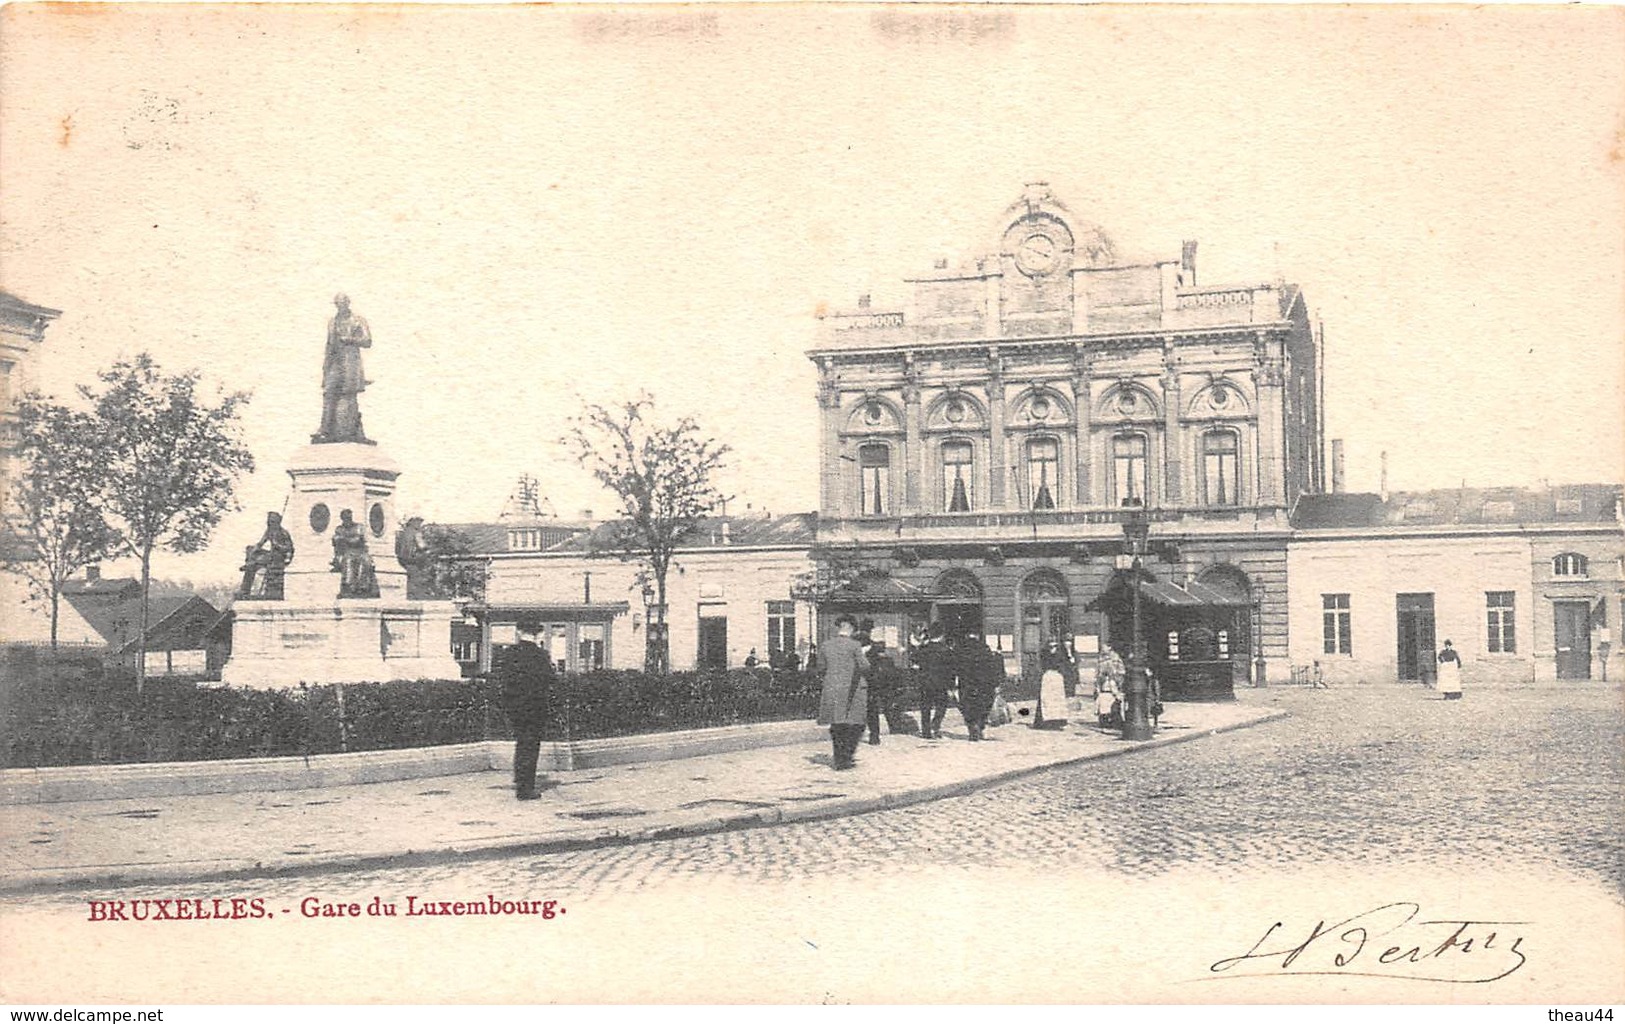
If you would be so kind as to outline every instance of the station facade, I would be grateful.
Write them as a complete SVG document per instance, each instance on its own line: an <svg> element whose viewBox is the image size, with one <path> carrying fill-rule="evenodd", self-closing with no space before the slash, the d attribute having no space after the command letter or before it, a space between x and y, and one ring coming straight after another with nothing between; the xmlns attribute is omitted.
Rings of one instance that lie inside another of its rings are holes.
<svg viewBox="0 0 1625 1024"><path fill-rule="evenodd" d="M907 636L934 620L981 634L1005 656L1010 674L1033 675L1040 650L1056 639L1086 658L1106 644L1128 647L1127 589L1112 585L1124 568L1124 521L1136 505L1153 521L1141 595L1152 659L1167 689L1211 692L1284 670L1288 654L1286 564L1290 506L1301 496L1322 490L1319 337L1298 287L1281 283L1214 285L1198 282L1195 242L1185 242L1177 259L1123 260L1104 231L1077 216L1043 184L1034 184L1002 213L986 253L953 267L946 260L911 280L912 299L899 309L877 309L865 298L853 310L825 313L811 357L820 375L820 513L814 554L827 578L824 608L859 610L894 635Z"/></svg>

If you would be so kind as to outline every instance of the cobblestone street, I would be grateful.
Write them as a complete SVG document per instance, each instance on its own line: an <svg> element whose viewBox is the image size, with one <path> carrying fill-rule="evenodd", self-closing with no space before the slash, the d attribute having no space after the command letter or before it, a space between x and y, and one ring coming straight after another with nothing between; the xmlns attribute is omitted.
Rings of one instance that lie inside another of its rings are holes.
<svg viewBox="0 0 1625 1024"><path fill-rule="evenodd" d="M1445 703L1429 690L1389 688L1246 692L1242 700L1288 708L1290 717L1202 741L1058 769L954 799L856 817L561 854L487 859L423 867L229 883L232 893L265 897L273 907L289 906L310 892L332 901L411 893L460 896L547 894L588 915L639 897L645 906L702 904L715 914L716 898L748 901L755 913L848 891L907 895L916 881L1020 889L1094 879L1110 892L1158 891L1162 900L1192 901L1235 884L1237 895L1263 878L1378 877L1399 865L1407 879L1519 878L1572 885L1607 896L1590 902L1614 918L1625 899L1625 723L1617 688L1591 686L1568 691L1545 689L1470 692L1460 703ZM142 886L105 894L42 894L6 900L10 912L81 915L84 898L174 896L175 886Z"/></svg>
<svg viewBox="0 0 1625 1024"><path fill-rule="evenodd" d="M1216 869L1405 860L1457 864L1466 859L1595 877L1625 900L1625 717L1619 713L1619 690L1594 687L1567 692L1548 690L1480 691L1459 704L1447 704L1426 690L1279 690L1244 694L1248 701L1288 707L1294 715L1222 738L1060 769L956 799L842 819L531 858L521 857L323 877L325 891L429 888L451 882L468 889L545 885L579 899L718 872L746 880L771 880L827 873L922 871L937 866L1077 866L1156 877L1176 866L1200 864ZM305 891L313 882L303 878L255 882L269 895Z"/></svg>

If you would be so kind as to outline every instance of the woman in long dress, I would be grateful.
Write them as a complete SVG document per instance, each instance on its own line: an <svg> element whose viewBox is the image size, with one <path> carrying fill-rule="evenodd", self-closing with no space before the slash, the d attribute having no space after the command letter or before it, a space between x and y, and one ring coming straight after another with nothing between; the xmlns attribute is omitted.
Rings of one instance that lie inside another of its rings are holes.
<svg viewBox="0 0 1625 1024"><path fill-rule="evenodd" d="M1041 677L1037 711L1033 727L1053 729L1064 727L1068 722L1067 714L1066 681L1064 671L1066 655L1059 641L1053 639L1040 656Z"/></svg>
<svg viewBox="0 0 1625 1024"><path fill-rule="evenodd" d="M1447 639L1437 657L1438 663L1437 688L1445 700L1459 700L1462 696L1460 657L1453 647L1451 641Z"/></svg>
<svg viewBox="0 0 1625 1024"><path fill-rule="evenodd" d="M1124 672L1123 661L1109 645L1100 656L1097 670L1096 710L1098 723L1103 729L1116 723L1120 714L1121 685Z"/></svg>

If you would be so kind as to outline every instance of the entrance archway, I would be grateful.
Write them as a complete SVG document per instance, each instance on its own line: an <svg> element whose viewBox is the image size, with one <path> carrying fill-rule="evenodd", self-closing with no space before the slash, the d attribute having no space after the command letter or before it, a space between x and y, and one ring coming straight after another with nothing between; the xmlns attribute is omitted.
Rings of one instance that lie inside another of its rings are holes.
<svg viewBox="0 0 1625 1024"><path fill-rule="evenodd" d="M933 607L933 620L942 624L949 636L962 636L968 633L983 637L983 591L979 580L969 570L954 568L942 573L932 585Z"/></svg>
<svg viewBox="0 0 1625 1024"><path fill-rule="evenodd" d="M1020 590L1020 621L1019 648L1022 680L1036 682L1040 673L1040 654L1052 639L1067 646L1071 636L1068 587L1060 573L1052 569L1039 569L1023 580Z"/></svg>
<svg viewBox="0 0 1625 1024"><path fill-rule="evenodd" d="M1197 582L1233 603L1215 620L1213 641L1216 653L1222 653L1232 661L1234 683L1244 683L1248 681L1253 652L1257 649L1257 640L1254 636L1253 593L1251 582L1244 571L1232 565L1222 564L1209 567L1197 577Z"/></svg>

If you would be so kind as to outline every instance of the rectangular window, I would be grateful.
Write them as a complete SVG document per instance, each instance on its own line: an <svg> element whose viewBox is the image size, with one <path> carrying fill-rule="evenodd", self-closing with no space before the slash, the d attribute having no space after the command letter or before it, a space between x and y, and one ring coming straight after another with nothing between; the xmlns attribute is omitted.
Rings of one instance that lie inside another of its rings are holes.
<svg viewBox="0 0 1625 1024"><path fill-rule="evenodd" d="M578 628L577 645L578 671L595 671L604 669L605 649L605 626L600 623L583 623Z"/></svg>
<svg viewBox="0 0 1625 1024"><path fill-rule="evenodd" d="M1148 481L1147 459L1146 454L1147 444L1146 437L1140 433L1115 436L1112 441L1113 453L1115 496L1119 506L1137 501L1143 504L1148 503L1147 487Z"/></svg>
<svg viewBox="0 0 1625 1024"><path fill-rule="evenodd" d="M766 648L768 652L782 654L794 651L796 646L796 633L795 606L793 601L768 601L767 606L767 643Z"/></svg>
<svg viewBox="0 0 1625 1024"><path fill-rule="evenodd" d="M1237 439L1235 434L1228 431L1215 431L1203 435L1203 504L1220 506L1237 504L1239 472Z"/></svg>
<svg viewBox="0 0 1625 1024"><path fill-rule="evenodd" d="M1326 654L1352 654L1351 631L1351 617L1350 594L1323 594L1323 649Z"/></svg>
<svg viewBox="0 0 1625 1024"><path fill-rule="evenodd" d="M1027 446L1028 474L1028 484L1032 508L1036 510L1053 510L1056 506L1054 494L1058 487L1059 446L1054 439L1043 438L1030 441Z"/></svg>
<svg viewBox="0 0 1625 1024"><path fill-rule="evenodd" d="M1487 648L1490 653L1516 653L1515 625L1515 592L1486 592L1487 623Z"/></svg>
<svg viewBox="0 0 1625 1024"><path fill-rule="evenodd" d="M947 442L942 445L943 483L943 508L951 513L971 511L973 499L973 448L969 442Z"/></svg>
<svg viewBox="0 0 1625 1024"><path fill-rule="evenodd" d="M860 512L864 515L884 515L889 501L889 477L890 449L883 445L866 445L859 449L860 479Z"/></svg>

